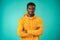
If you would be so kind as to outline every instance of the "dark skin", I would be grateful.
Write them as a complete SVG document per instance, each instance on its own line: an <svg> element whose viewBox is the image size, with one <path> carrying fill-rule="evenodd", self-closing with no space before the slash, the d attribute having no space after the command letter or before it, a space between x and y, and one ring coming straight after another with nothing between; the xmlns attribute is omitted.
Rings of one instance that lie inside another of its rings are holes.
<svg viewBox="0 0 60 40"><path fill-rule="evenodd" d="M29 5L27 9L28 13L28 17L33 17L34 15L35 10L35 6L31 5ZM28 31L23 29L23 30L26 34L27 32ZM38 26L35 30L39 29L39 28Z"/></svg>
<svg viewBox="0 0 60 40"><path fill-rule="evenodd" d="M35 6L31 5L29 5L27 9L28 13L28 17L33 17L34 16Z"/></svg>

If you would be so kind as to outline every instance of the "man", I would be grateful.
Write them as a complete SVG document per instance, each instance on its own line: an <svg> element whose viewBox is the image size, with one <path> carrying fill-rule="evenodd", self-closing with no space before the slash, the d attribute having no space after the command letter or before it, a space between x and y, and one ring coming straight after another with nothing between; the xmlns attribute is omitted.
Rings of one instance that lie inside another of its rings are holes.
<svg viewBox="0 0 60 40"><path fill-rule="evenodd" d="M21 40L39 40L39 35L41 35L43 31L43 28L42 19L36 16L34 12L35 12L36 5L33 3L31 2L27 4L27 12L28 10L27 14L25 14L20 20L19 18L18 27L18 34L20 38L21 36Z"/></svg>

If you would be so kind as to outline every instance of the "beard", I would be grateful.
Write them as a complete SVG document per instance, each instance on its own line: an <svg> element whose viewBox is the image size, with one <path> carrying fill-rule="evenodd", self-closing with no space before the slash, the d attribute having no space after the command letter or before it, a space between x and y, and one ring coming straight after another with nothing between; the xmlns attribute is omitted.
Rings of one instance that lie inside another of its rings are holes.
<svg viewBox="0 0 60 40"><path fill-rule="evenodd" d="M34 15L34 13L28 13L30 17L33 17Z"/></svg>

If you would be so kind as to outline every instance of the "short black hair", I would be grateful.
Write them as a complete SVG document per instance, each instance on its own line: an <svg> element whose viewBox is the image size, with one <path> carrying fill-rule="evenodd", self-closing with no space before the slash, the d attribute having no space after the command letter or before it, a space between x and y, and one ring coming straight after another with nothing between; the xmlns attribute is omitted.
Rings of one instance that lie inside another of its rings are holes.
<svg viewBox="0 0 60 40"><path fill-rule="evenodd" d="M27 5L27 9L29 5L33 5L35 8L36 6L33 2L29 2Z"/></svg>

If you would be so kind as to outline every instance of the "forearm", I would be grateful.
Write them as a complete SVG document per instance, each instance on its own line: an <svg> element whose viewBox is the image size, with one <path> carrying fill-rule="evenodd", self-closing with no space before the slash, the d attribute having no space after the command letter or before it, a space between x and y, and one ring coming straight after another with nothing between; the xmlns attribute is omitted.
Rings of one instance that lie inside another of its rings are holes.
<svg viewBox="0 0 60 40"><path fill-rule="evenodd" d="M32 35L27 32L29 30L25 30L23 31L19 31L18 35L21 37L31 37Z"/></svg>
<svg viewBox="0 0 60 40"><path fill-rule="evenodd" d="M41 28L33 30L28 30L28 33L34 35L41 35L43 31L43 27L39 27Z"/></svg>

